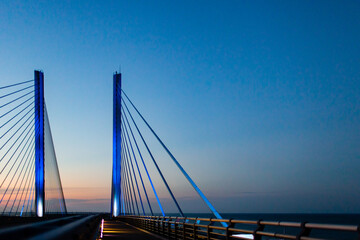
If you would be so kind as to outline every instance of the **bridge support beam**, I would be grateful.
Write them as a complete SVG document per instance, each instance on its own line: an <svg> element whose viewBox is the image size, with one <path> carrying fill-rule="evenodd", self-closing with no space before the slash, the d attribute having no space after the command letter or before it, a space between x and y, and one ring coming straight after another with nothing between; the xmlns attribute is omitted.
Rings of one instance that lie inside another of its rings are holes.
<svg viewBox="0 0 360 240"><path fill-rule="evenodd" d="M45 171L44 166L44 160L45 156L44 147L44 75L42 71L35 70L34 74L35 76L35 205L36 215L43 218L45 210L45 193L44 189L45 181L44 175Z"/></svg>
<svg viewBox="0 0 360 240"><path fill-rule="evenodd" d="M111 216L116 217L120 215L121 205L121 188L120 190L121 184L121 74L116 72L113 77L113 162L112 181L112 185L111 208Z"/></svg>

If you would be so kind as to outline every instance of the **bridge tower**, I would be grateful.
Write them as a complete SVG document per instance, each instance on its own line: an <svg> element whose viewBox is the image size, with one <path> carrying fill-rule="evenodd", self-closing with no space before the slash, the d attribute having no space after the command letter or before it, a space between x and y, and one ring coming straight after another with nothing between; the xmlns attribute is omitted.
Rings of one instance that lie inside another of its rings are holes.
<svg viewBox="0 0 360 240"><path fill-rule="evenodd" d="M121 195L121 188L120 190L121 182L121 73L116 72L113 76L113 161L112 180L112 184L111 207L111 216L116 217L120 215L120 211L121 207L120 203Z"/></svg>
<svg viewBox="0 0 360 240"><path fill-rule="evenodd" d="M35 70L34 74L35 76L35 205L36 215L39 217L43 217L45 210L45 194L44 187L45 183L44 172L45 174L44 161L45 154L44 147L44 72Z"/></svg>

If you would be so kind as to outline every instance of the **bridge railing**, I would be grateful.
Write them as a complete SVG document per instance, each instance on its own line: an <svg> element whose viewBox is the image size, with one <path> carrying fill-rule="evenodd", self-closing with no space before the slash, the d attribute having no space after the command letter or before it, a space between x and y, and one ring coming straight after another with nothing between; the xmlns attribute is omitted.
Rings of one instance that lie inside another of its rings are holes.
<svg viewBox="0 0 360 240"><path fill-rule="evenodd" d="M143 216L123 216L121 220L138 227L165 237L169 239L252 239L256 240L265 239L295 239L309 240L332 239L360 239L360 225L346 225L324 224L301 222L290 222L268 221L259 220L257 221L250 220L222 219L182 217ZM226 223L229 227L223 227L222 223Z"/></svg>

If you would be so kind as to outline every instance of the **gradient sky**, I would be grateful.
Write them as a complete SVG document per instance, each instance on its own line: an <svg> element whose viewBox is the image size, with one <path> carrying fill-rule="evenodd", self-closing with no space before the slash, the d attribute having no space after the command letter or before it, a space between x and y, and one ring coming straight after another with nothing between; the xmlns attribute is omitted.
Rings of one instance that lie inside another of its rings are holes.
<svg viewBox="0 0 360 240"><path fill-rule="evenodd" d="M0 1L0 85L32 79L34 69L42 69L45 74L45 96L61 175L69 210L109 210L112 151L112 75L121 66L124 89L195 181L220 212L323 212L360 213L360 1L91 1ZM186 195L185 184L178 184L178 195L190 212L192 206L198 206ZM178 174L170 167L165 167L166 175Z"/></svg>

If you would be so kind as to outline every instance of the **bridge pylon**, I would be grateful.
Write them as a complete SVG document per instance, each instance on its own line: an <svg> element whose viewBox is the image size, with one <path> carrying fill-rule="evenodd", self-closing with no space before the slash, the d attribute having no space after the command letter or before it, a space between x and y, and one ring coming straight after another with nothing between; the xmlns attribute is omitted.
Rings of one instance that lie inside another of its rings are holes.
<svg viewBox="0 0 360 240"><path fill-rule="evenodd" d="M45 212L45 191L44 187L45 183L45 172L44 157L45 159L44 142L44 73L41 71L35 70L34 74L35 84L35 146L35 208L37 217L43 217Z"/></svg>
<svg viewBox="0 0 360 240"><path fill-rule="evenodd" d="M121 188L120 190L121 182L121 73L116 72L113 76L113 160L112 179L112 183L111 206L111 216L116 217L120 215L121 205Z"/></svg>

